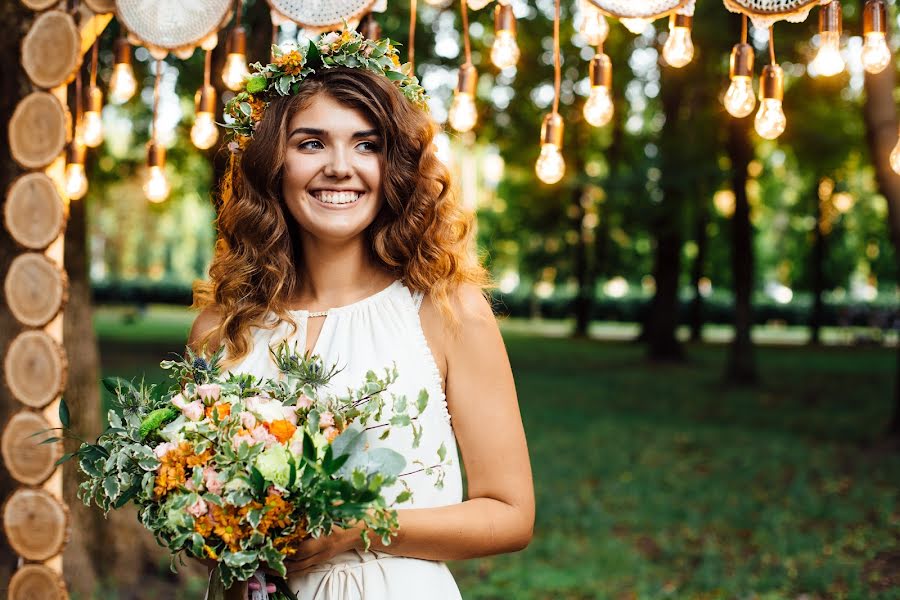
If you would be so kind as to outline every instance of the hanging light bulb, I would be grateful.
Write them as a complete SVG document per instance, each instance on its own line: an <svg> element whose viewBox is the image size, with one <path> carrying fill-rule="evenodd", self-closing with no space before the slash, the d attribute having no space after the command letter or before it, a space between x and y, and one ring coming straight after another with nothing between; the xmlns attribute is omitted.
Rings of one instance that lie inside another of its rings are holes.
<svg viewBox="0 0 900 600"><path fill-rule="evenodd" d="M640 34L644 32L653 20L644 18L621 18L620 21L627 30L634 34Z"/></svg>
<svg viewBox="0 0 900 600"><path fill-rule="evenodd" d="M895 173L900 174L900 138L897 143L893 149L890 155L890 164L892 169Z"/></svg>
<svg viewBox="0 0 900 600"><path fill-rule="evenodd" d="M109 100L115 104L121 104L128 101L136 92L137 84L135 79L131 61L131 47L126 38L120 37L115 41L114 48L114 54L115 56L113 70L109 85Z"/></svg>
<svg viewBox="0 0 900 600"><path fill-rule="evenodd" d="M191 129L191 140L196 147L204 150L213 146L218 138L218 128L215 122L214 114L216 109L216 94L213 86L205 85L196 92L195 99L196 114L195 121Z"/></svg>
<svg viewBox="0 0 900 600"><path fill-rule="evenodd" d="M820 9L819 40L820 46L811 66L813 67L816 73L825 76L833 76L844 70L845 64L840 52L840 42L842 23L841 5L838 0L834 0Z"/></svg>
<svg viewBox="0 0 900 600"><path fill-rule="evenodd" d="M164 201L168 196L170 192L170 186L164 172L165 162L165 148L157 143L152 141L148 145L148 157L147 162L148 172L143 186L143 190L147 199L152 202L158 203Z"/></svg>
<svg viewBox="0 0 900 600"><path fill-rule="evenodd" d="M742 118L751 114L756 104L756 100L753 88L752 81L754 54L752 47L748 44L743 42L735 45L732 50L730 62L730 85L724 96L723 103L728 113L737 118Z"/></svg>
<svg viewBox="0 0 900 600"><path fill-rule="evenodd" d="M861 59L864 67L867 72L874 74L881 72L890 64L892 56L886 41L886 31L887 15L884 0L868 0L864 6L863 21L863 28L865 40L862 52Z"/></svg>
<svg viewBox="0 0 900 600"><path fill-rule="evenodd" d="M535 166L536 174L541 181L548 184L555 184L561 180L565 172L565 163L560 150L563 138L563 121L559 113L549 113L543 120L541 132L541 150Z"/></svg>
<svg viewBox="0 0 900 600"><path fill-rule="evenodd" d="M227 56L222 76L223 81L227 87L233 91L238 91L244 79L249 73L246 58L246 30L241 26L235 26L229 34L228 43L229 52Z"/></svg>
<svg viewBox="0 0 900 600"><path fill-rule="evenodd" d="M70 200L78 200L82 198L86 195L88 188L88 182L85 171L86 147L77 136L69 145L67 156L67 161L64 184L66 194Z"/></svg>
<svg viewBox="0 0 900 600"><path fill-rule="evenodd" d="M776 138L784 132L786 125L786 118L782 108L783 90L783 70L776 64L769 64L763 68L760 80L760 91L761 101L759 110L755 118L755 129L761 137L771 140Z"/></svg>
<svg viewBox="0 0 900 600"><path fill-rule="evenodd" d="M491 50L491 60L496 67L501 69L514 66L519 61L520 51L516 39L516 22L512 6L505 4L497 4L494 13L494 26L495 38Z"/></svg>
<svg viewBox="0 0 900 600"><path fill-rule="evenodd" d="M477 71L472 64L466 63L460 66L458 77L458 83L449 112L449 120L452 127L457 131L461 133L469 131L474 127L477 121L477 111L474 98L477 81Z"/></svg>
<svg viewBox="0 0 900 600"><path fill-rule="evenodd" d="M663 56L667 64L676 68L680 68L686 65L692 60L694 52L694 48L691 37L692 16L677 13L670 16L669 27L669 35L663 48Z"/></svg>
<svg viewBox="0 0 900 600"><path fill-rule="evenodd" d="M87 92L87 109L82 116L80 127L80 134L84 145L93 148L98 147L103 141L103 127L101 113L102 109L103 97L102 91L96 86L89 86Z"/></svg>
<svg viewBox="0 0 900 600"><path fill-rule="evenodd" d="M612 69L610 57L603 53L597 53L591 60L589 68L589 77L591 85L590 95L584 106L583 113L586 121L592 125L598 127L606 125L612 118L614 111L614 106L611 95L612 75Z"/></svg>
<svg viewBox="0 0 900 600"><path fill-rule="evenodd" d="M587 0L583 0L581 7L581 19L579 23L578 31L585 39L589 45L596 46L602 45L605 41L609 32L609 25L603 14Z"/></svg>

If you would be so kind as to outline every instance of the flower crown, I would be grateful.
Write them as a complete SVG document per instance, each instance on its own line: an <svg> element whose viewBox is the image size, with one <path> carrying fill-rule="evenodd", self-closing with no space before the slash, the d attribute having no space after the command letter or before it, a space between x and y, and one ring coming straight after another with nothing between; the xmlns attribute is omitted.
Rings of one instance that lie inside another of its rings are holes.
<svg viewBox="0 0 900 600"><path fill-rule="evenodd" d="M341 31L324 34L304 45L298 46L292 43L272 46L273 62L265 65L255 63L251 65L252 73L245 78L239 91L225 106L228 147L233 152L240 152L250 140L270 101L279 96L296 95L304 79L322 69L337 67L359 68L386 77L399 87L404 96L416 106L427 111L427 97L417 78L413 75L411 63L401 64L394 42L390 39L370 40L358 32L345 28Z"/></svg>

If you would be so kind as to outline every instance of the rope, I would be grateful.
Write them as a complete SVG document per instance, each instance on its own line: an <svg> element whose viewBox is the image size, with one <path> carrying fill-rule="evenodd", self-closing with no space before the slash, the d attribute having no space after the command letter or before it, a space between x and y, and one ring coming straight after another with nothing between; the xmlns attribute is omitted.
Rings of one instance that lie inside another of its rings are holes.
<svg viewBox="0 0 900 600"><path fill-rule="evenodd" d="M554 29L553 28L554 40L554 90L553 113L558 113L561 81L560 34L560 0L555 0Z"/></svg>

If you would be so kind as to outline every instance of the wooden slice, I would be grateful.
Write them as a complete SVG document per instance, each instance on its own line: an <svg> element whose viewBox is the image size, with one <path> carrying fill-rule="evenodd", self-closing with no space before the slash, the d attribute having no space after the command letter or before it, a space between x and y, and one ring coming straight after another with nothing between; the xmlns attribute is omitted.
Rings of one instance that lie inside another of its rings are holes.
<svg viewBox="0 0 900 600"><path fill-rule="evenodd" d="M65 271L42 253L30 252L19 255L13 260L8 271L4 288L7 304L14 317L23 324L34 327L42 327L57 315L67 300L68 283Z"/></svg>
<svg viewBox="0 0 900 600"><path fill-rule="evenodd" d="M19 401L32 408L43 408L62 393L66 383L68 363L64 348L43 330L24 331L17 336L9 346L4 359L4 372L6 385Z"/></svg>
<svg viewBox="0 0 900 600"><path fill-rule="evenodd" d="M9 145L12 156L19 164L27 169L39 169L48 165L60 155L64 148L66 140L66 125L65 112L60 102L51 94L44 92L33 92L21 100L16 107L9 123Z"/></svg>
<svg viewBox="0 0 900 600"><path fill-rule="evenodd" d="M59 500L47 491L39 488L19 488L8 499L3 510L3 525L8 541L15 552L27 560L36 561L43 561L59 554L65 545L68 537L68 508Z"/></svg>
<svg viewBox="0 0 900 600"><path fill-rule="evenodd" d="M37 412L23 410L14 415L7 424L3 432L0 448L5 465L12 476L18 481L27 485L39 485L48 479L56 468L55 463L61 456L61 447L60 443L40 444L43 439L58 436L58 432L49 432L50 424Z"/></svg>
<svg viewBox="0 0 900 600"><path fill-rule="evenodd" d="M52 88L70 81L81 62L81 37L73 17L64 11L52 10L43 13L37 17L22 42L21 63L28 77L39 87Z"/></svg>
<svg viewBox="0 0 900 600"><path fill-rule="evenodd" d="M24 175L15 180L9 189L4 207L4 223L11 236L21 245L33 250L43 250L63 232L65 224L65 208L56 186L48 176L41 172L33 172Z"/></svg>
<svg viewBox="0 0 900 600"><path fill-rule="evenodd" d="M103 14L115 12L115 4L114 0L84 0L85 4L93 11L98 14Z"/></svg>
<svg viewBox="0 0 900 600"><path fill-rule="evenodd" d="M8 600L64 600L68 597L65 583L61 576L49 567L43 564L26 564L14 573L9 583Z"/></svg>
<svg viewBox="0 0 900 600"><path fill-rule="evenodd" d="M59 0L21 0L21 3L28 8L37 11L45 10L49 8L59 4Z"/></svg>

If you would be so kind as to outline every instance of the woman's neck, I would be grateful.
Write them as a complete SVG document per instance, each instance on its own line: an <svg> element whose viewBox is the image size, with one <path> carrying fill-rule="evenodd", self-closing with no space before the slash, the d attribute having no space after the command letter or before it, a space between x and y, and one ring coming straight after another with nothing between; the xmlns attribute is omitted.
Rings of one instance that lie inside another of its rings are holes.
<svg viewBox="0 0 900 600"><path fill-rule="evenodd" d="M307 238L303 240L303 265L298 292L290 303L291 307L316 311L350 304L369 296L387 287L396 278L382 267L374 263L366 247L364 239L361 237L349 243L333 244Z"/></svg>

